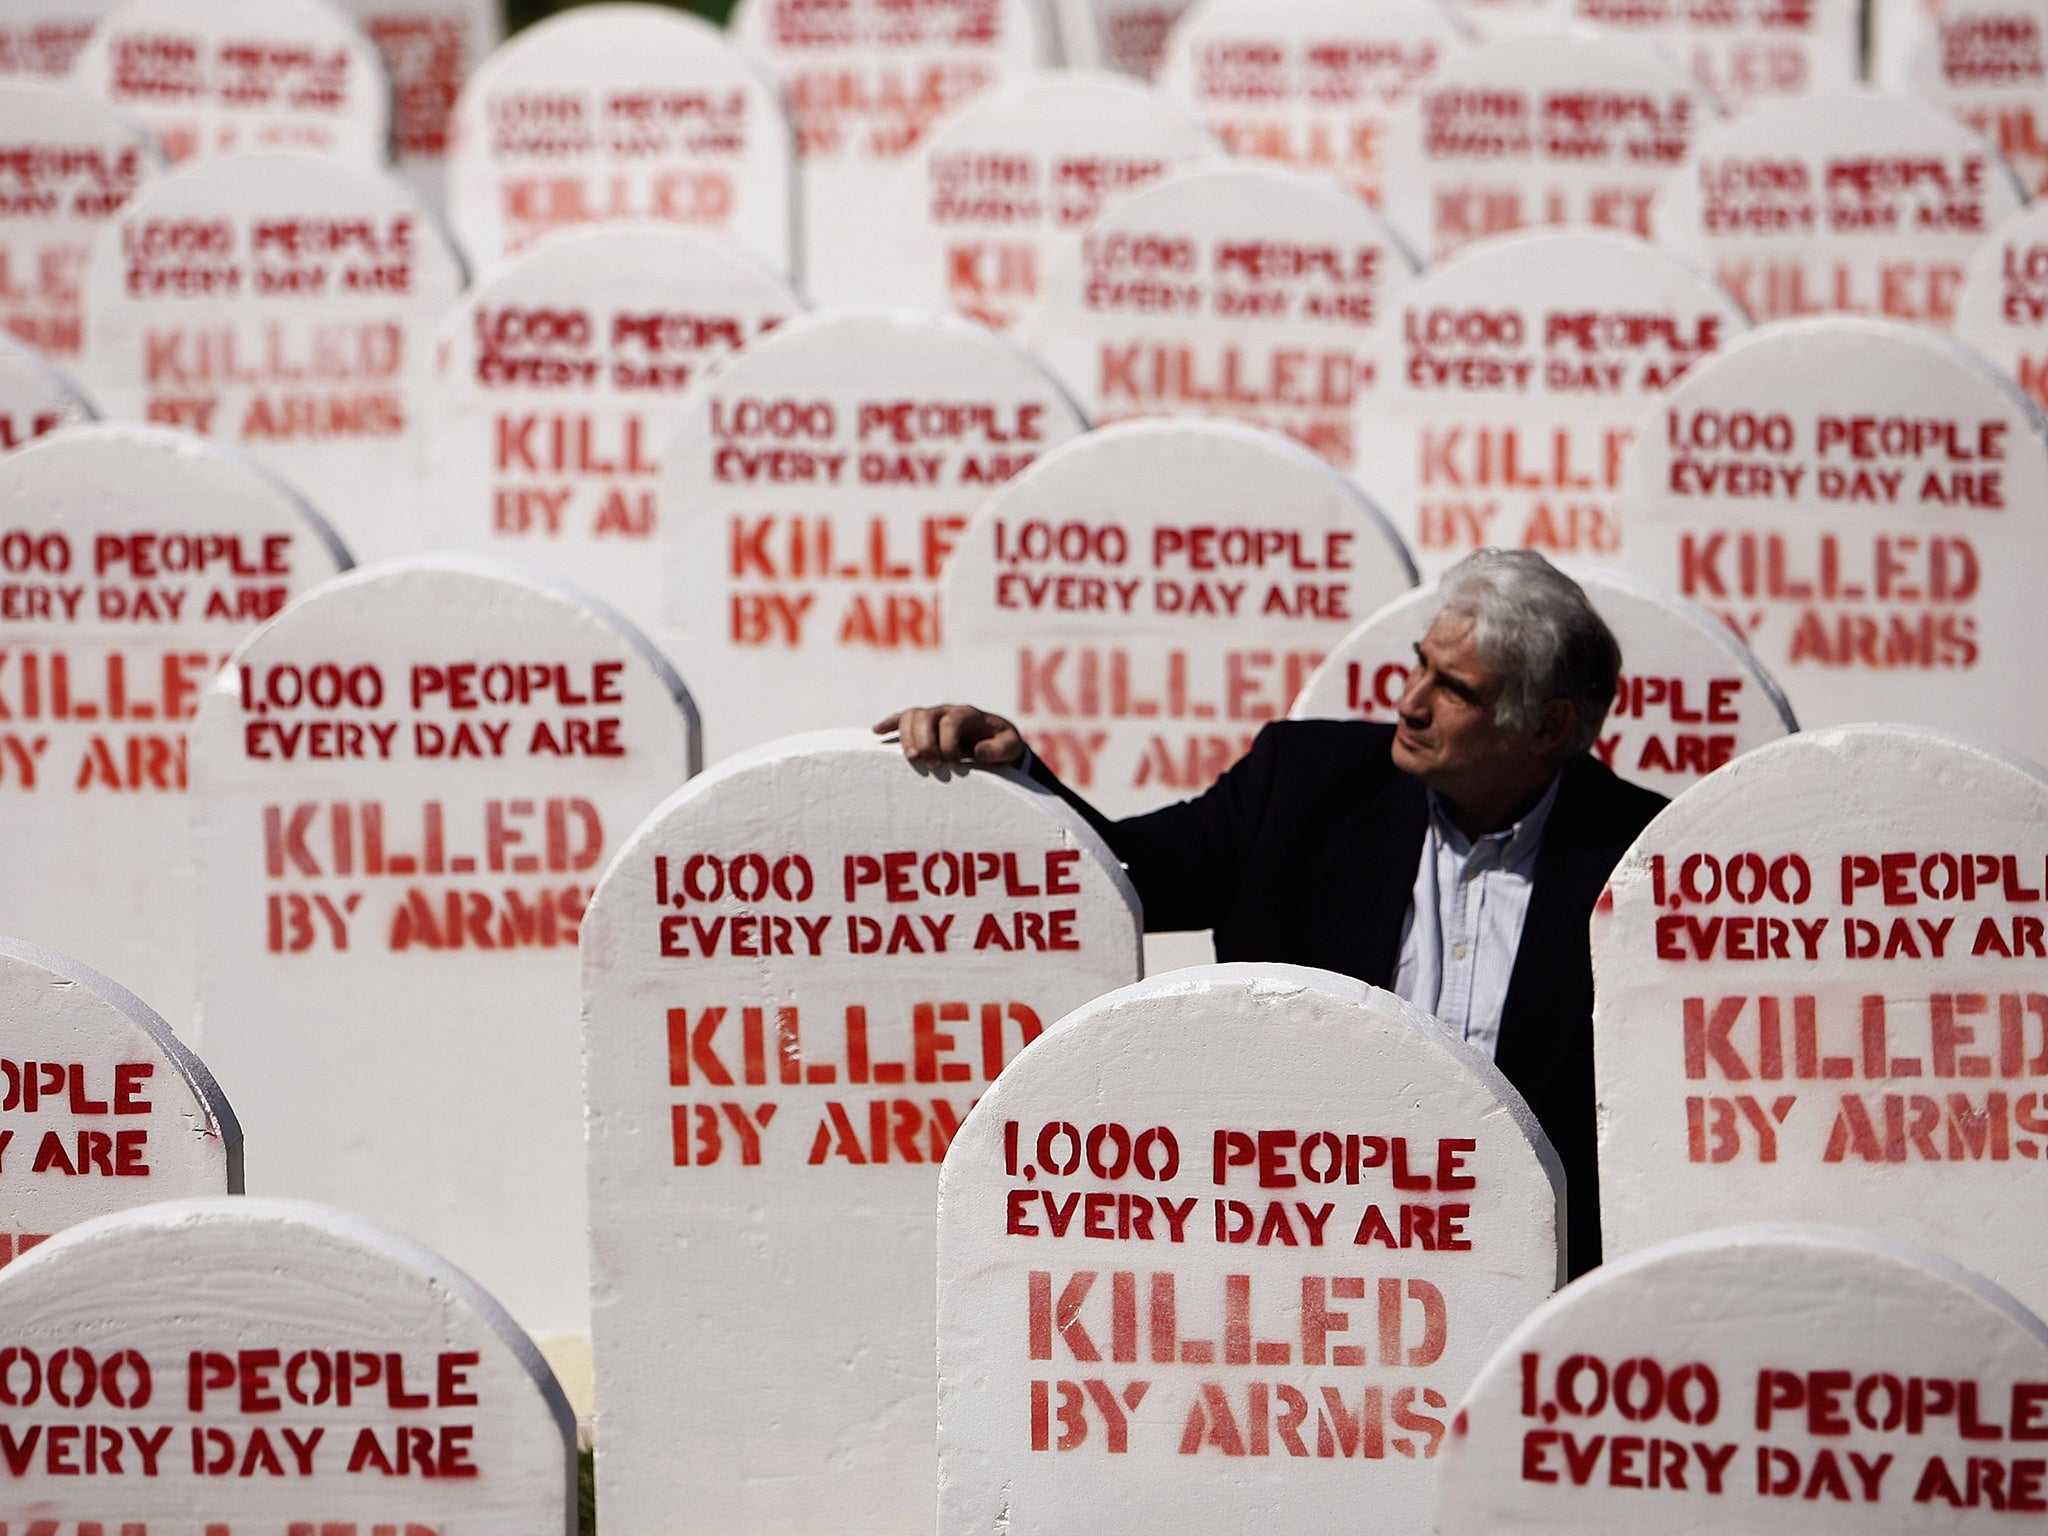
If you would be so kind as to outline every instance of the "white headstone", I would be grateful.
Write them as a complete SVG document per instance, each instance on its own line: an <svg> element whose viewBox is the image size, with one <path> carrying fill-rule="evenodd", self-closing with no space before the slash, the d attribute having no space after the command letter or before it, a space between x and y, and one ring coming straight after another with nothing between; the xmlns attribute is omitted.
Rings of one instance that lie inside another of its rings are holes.
<svg viewBox="0 0 2048 1536"><path fill-rule="evenodd" d="M1593 922L1603 1228L1610 1255L1719 1223L1732 1210L1758 1220L1829 1220L1926 1243L1984 1272L2036 1308L2048 1304L2048 1226L2030 1195L2048 1134L2048 960L2040 912L2048 868L2048 774L2035 765L1959 739L1907 726L1858 726L1801 734L1757 751L1681 796L1646 829L1617 870Z"/></svg>
<svg viewBox="0 0 2048 1536"><path fill-rule="evenodd" d="M968 698L1015 721L1046 765L1108 815L1130 815L1198 794L1247 750L1262 723L1280 718L1320 660L1359 620L1414 584L1414 566L1384 517L1353 485L1297 445L1272 434L1220 421L1152 421L1102 429L1073 442L994 495L970 523L949 566L944 595L949 696Z"/></svg>
<svg viewBox="0 0 2048 1536"><path fill-rule="evenodd" d="M1077 259L1084 238L1104 209L1181 166L1220 157L1220 146L1203 125L1156 93L1119 76L1093 71L1061 70L1026 74L979 97L948 117L925 138L895 185L897 206L876 211L898 231L889 273L878 275L876 297L922 309L949 310L1001 330L1013 330L1052 272Z"/></svg>
<svg viewBox="0 0 2048 1536"><path fill-rule="evenodd" d="M182 1029L188 1029L194 996L194 901L187 810L187 727L209 682L241 641L286 604L350 564L347 553L302 499L245 459L188 436L150 427L107 424L62 431L0 461L0 785L0 931L91 958Z"/></svg>
<svg viewBox="0 0 2048 1536"><path fill-rule="evenodd" d="M2048 203L2035 203L2011 216L1977 247L1965 267L1956 300L1954 335L2013 379L2038 404L2048 408Z"/></svg>
<svg viewBox="0 0 2048 1536"><path fill-rule="evenodd" d="M119 0L14 0L0 16L0 77L60 77L67 73L97 22L115 7Z"/></svg>
<svg viewBox="0 0 2048 1536"><path fill-rule="evenodd" d="M776 1535L815 1530L820 1508L848 1531L930 1531L934 1448L934 1201L945 1150L976 1098L1017 1051L1068 1010L1138 975L1137 900L1105 846L1065 804L1007 771L922 775L863 731L802 735L729 759L670 799L637 832L599 886L582 943L593 1226L600 1497L609 1536L661 1536L685 1507L704 1528Z"/></svg>
<svg viewBox="0 0 2048 1536"><path fill-rule="evenodd" d="M0 78L0 329L55 359L76 359L82 348L81 284L96 233L162 164L153 143L141 129L95 99L61 85Z"/></svg>
<svg viewBox="0 0 2048 1536"><path fill-rule="evenodd" d="M0 1274L0 1354L9 1401L9 1512L34 1514L22 1529L225 1536L231 1531L421 1536L438 1531L477 1536L569 1536L577 1530L574 1422L553 1376L505 1311L463 1274L413 1241L344 1211L293 1201L215 1198L173 1201L105 1217L61 1235Z"/></svg>
<svg viewBox="0 0 2048 1536"><path fill-rule="evenodd" d="M1673 796L1740 755L1798 728L1789 706L1775 683L1724 622L1694 604L1609 570L1571 572L1620 645L1623 675L1603 730L1591 750L1623 778ZM1414 647L1424 637L1441 604L1441 593L1431 588L1398 597L1347 635L1310 678L1291 708L1291 717L1392 721L1408 680Z"/></svg>
<svg viewBox="0 0 2048 1536"><path fill-rule="evenodd" d="M2048 757L2048 699L2028 681L2043 644L2043 613L2032 574L2048 562L2048 447L2041 415L2017 388L1953 342L1921 327L1839 318L1765 328L1690 374L1644 427L1623 471L1629 570L1711 609L1729 621L1787 693L1804 726L1886 719L1952 728L2036 757Z"/></svg>
<svg viewBox="0 0 2048 1536"><path fill-rule="evenodd" d="M1878 315L1945 328L1951 323L1965 262L1994 228L2019 208L2025 197L2010 170L1986 141L1944 113L1901 97L1847 91L1768 103L1697 138L1686 163L1671 174L1651 209L1657 241L1709 269L1758 322L1831 313Z"/></svg>
<svg viewBox="0 0 2048 1536"><path fill-rule="evenodd" d="M579 924L603 866L636 824L695 767L695 726L679 681L622 621L588 601L492 562L444 556L389 564L329 582L249 640L202 701L193 734L193 819L202 960L198 1046L237 1090L251 1139L263 1149L251 1187L335 1201L427 1238L487 1284L543 1343L587 1337L588 1313L575 950Z"/></svg>
<svg viewBox="0 0 2048 1536"><path fill-rule="evenodd" d="M1742 0L1720 5L1697 5L1685 0L1571 0L1568 21L1629 33L1654 44L1676 60L1733 115L1771 98L1805 96L1847 88L1861 78L1863 4L1858 0Z"/></svg>
<svg viewBox="0 0 2048 1536"><path fill-rule="evenodd" d="M446 315L436 349L435 383L425 402L421 472L414 484L417 538L422 547L462 548L515 558L596 591L660 645L667 616L658 546L657 478L677 401L710 367L802 309L784 280L728 243L666 225L634 223L562 231L492 270Z"/></svg>
<svg viewBox="0 0 2048 1536"><path fill-rule="evenodd" d="M2028 1522L2015 1516L2048 1510L2043 1462L2030 1443L2048 1436L2048 1328L1997 1287L1928 1250L1833 1227L1742 1226L1671 1243L1598 1269L1531 1316L1495 1354L1462 1404L1440 1466L1434 1528L1442 1536L1472 1536L1512 1529L1535 1536L1739 1536L1794 1529L1826 1536L1988 1536Z"/></svg>
<svg viewBox="0 0 2048 1536"><path fill-rule="evenodd" d="M1549 555L1612 562L1624 551L1626 515L1618 493L1624 457L1647 408L1690 368L1748 327L1739 305L1697 269L1632 236L1590 230L1513 234L1473 245L1427 270L1398 293L1372 339L1378 387L1358 404L1354 431L1359 476L1399 529L1426 575L1433 575L1479 546L1530 547Z"/></svg>
<svg viewBox="0 0 2048 1536"><path fill-rule="evenodd" d="M176 426L245 450L312 496L361 556L375 556L412 544L402 523L434 330L462 288L463 271L438 224L408 188L389 175L320 156L275 153L206 160L150 182L101 234L86 273L84 377L108 414Z"/></svg>
<svg viewBox="0 0 2048 1536"><path fill-rule="evenodd" d="M70 81L132 117L154 136L172 163L213 155L263 150L296 150L335 155L370 168L388 159L392 117L391 81L374 46L347 14L328 0L125 0L102 17L73 59Z"/></svg>
<svg viewBox="0 0 2048 1536"><path fill-rule="evenodd" d="M1388 139L1382 208L1415 251L1433 260L1477 238L1533 226L1595 225L1649 237L1651 199L1696 138L1720 117L1712 98L1663 54L1646 42L1605 34L1564 32L1497 41L1462 53L1445 64L1394 119Z"/></svg>
<svg viewBox="0 0 2048 1536"><path fill-rule="evenodd" d="M1414 269L1412 257L1378 214L1328 178L1254 160L1232 159L1195 166L1114 202L1084 233L1078 250L1048 266L1044 293L1018 333L1099 423L1158 415L1223 415L1286 433L1346 470L1353 468L1352 408L1374 385L1363 337Z"/></svg>
<svg viewBox="0 0 2048 1536"><path fill-rule="evenodd" d="M1092 64L1147 81L1154 77L1165 51L1170 31L1191 6L1192 0L1057 0L1063 45L1069 64Z"/></svg>
<svg viewBox="0 0 2048 1536"><path fill-rule="evenodd" d="M391 80L393 97L392 153L395 166L432 208L443 209L450 117L464 82L501 39L504 25L501 0L342 0L377 49Z"/></svg>
<svg viewBox="0 0 2048 1536"><path fill-rule="evenodd" d="M487 58L464 87L450 124L449 208L453 231L472 262L481 265L523 250L544 234L567 227L625 218L657 220L732 239L787 272L793 257L793 140L776 90L715 26L695 16L653 4L606 4L571 8L519 33Z"/></svg>
<svg viewBox="0 0 2048 1536"><path fill-rule="evenodd" d="M952 317L837 311L799 317L752 345L694 388L678 409L678 428L665 450L660 492L661 536L676 653L713 730L713 758L796 730L869 722L908 703L932 700L942 679L938 591L945 563L972 515L993 490L1085 427L1071 401L1030 357L1011 343Z"/></svg>
<svg viewBox="0 0 2048 1536"><path fill-rule="evenodd" d="M798 140L801 248L797 263L807 295L820 306L870 301L889 274L876 263L887 260L891 232L876 219L875 197L891 188L914 150L939 119L1010 77L1057 62L1052 18L1042 0L936 0L908 7L896 0L844 0L826 7L805 0L740 0L729 23L736 44L766 64L780 84Z"/></svg>
<svg viewBox="0 0 2048 1536"><path fill-rule="evenodd" d="M189 1196L239 1194L242 1186L242 1136L232 1110L204 1065L179 1043L164 1020L132 994L97 972L38 946L0 937L0 1268L78 1222L137 1205Z"/></svg>
<svg viewBox="0 0 2048 1536"><path fill-rule="evenodd" d="M1491 1062L1412 1005L1345 977L1293 967L1233 965L1175 972L1096 1000L1060 1022L982 1097L947 1156L939 1201L940 1529L963 1536L1039 1536L1087 1525L1142 1536L1238 1529L1422 1531L1452 1408L1502 1338L1556 1286L1564 1183L1553 1152L1526 1107Z"/></svg>
<svg viewBox="0 0 2048 1536"><path fill-rule="evenodd" d="M50 432L94 419L97 413L78 385L64 372L31 349L0 337L0 454L8 453Z"/></svg>
<svg viewBox="0 0 2048 1536"><path fill-rule="evenodd" d="M1877 5L1872 75L1884 89L1913 97L1957 117L1997 147L2031 196L2048 186L2048 26L2048 17L2027 0L1913 0L1910 4Z"/></svg>
<svg viewBox="0 0 2048 1536"><path fill-rule="evenodd" d="M1172 30L1157 78L1161 90L1205 119L1233 153L1327 173L1369 201L1379 201L1386 172L1386 142L1395 114L1469 43L1469 34L1439 0L1381 0L1361 8L1354 0L1199 0Z"/></svg>

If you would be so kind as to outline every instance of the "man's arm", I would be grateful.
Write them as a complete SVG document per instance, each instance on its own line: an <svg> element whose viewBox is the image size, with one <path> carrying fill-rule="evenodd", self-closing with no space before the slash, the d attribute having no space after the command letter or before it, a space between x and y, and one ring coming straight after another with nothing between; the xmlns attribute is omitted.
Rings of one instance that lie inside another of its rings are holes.
<svg viewBox="0 0 2048 1536"><path fill-rule="evenodd" d="M969 705L945 705L901 711L876 725L877 733L897 732L906 758L921 767L1004 766L1019 768L1067 802L1095 828L1125 867L1142 900L1147 931L1178 931L1214 927L1235 900L1249 848L1264 813L1275 754L1271 733L1262 732L1251 753L1201 796L1144 815L1118 820L1105 817L1030 752L1013 723Z"/></svg>

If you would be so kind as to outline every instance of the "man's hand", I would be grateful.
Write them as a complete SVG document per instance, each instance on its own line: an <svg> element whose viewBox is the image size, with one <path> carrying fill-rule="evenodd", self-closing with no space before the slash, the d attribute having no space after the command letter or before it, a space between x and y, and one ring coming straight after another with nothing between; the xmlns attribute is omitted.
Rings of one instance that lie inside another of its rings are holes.
<svg viewBox="0 0 2048 1536"><path fill-rule="evenodd" d="M952 704L908 709L891 715L873 727L877 734L897 733L905 757L919 766L930 768L960 765L1015 766L1023 762L1027 748L1014 723L970 705Z"/></svg>

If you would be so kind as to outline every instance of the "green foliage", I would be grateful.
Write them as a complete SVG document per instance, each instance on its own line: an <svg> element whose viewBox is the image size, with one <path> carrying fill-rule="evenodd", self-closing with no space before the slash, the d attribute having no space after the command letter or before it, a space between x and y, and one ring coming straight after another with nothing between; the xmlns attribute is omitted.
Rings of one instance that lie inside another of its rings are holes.
<svg viewBox="0 0 2048 1536"><path fill-rule="evenodd" d="M514 31L544 17L569 8L582 0L505 0L508 31ZM732 7L733 0L657 0L695 13L722 24Z"/></svg>

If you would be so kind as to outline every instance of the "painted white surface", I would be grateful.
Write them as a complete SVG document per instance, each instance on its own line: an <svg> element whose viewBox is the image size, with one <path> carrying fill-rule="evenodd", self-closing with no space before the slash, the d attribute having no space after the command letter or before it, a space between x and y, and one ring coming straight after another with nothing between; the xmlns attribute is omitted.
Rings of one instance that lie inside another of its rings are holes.
<svg viewBox="0 0 2048 1536"><path fill-rule="evenodd" d="M1730 113L1742 113L1767 100L1844 89L1861 78L1863 0L1817 0L1790 6L1774 0L1734 0L1710 6L1687 0L1458 0L1454 8L1484 38L1528 37L1579 26L1649 42L1692 76Z"/></svg>
<svg viewBox="0 0 2048 1536"><path fill-rule="evenodd" d="M1171 29L1190 8L1192 0L1055 0L1067 64L1112 69L1141 80L1152 80L1163 56Z"/></svg>
<svg viewBox="0 0 2048 1536"><path fill-rule="evenodd" d="M2048 185L2048 46L2041 9L2022 0L1912 0L1886 5L1876 2L1871 75L1879 84L1954 115L1994 144L2012 167L2031 197Z"/></svg>
<svg viewBox="0 0 2048 1536"><path fill-rule="evenodd" d="M2048 1329L1999 1288L1930 1251L1831 1227L1735 1226L1607 1263L1548 1303L1500 1348L1465 1401L1442 1462L1434 1529L1443 1536L1503 1531L1684 1536L1791 1529L1862 1536L1967 1535L2012 1529L2017 1515L2001 1506L2007 1486L2025 1489L2026 1508L2041 1499L2028 1440L2038 1437ZM1585 1472L1576 1481L1566 1469L1570 1455Z"/></svg>
<svg viewBox="0 0 2048 1536"><path fill-rule="evenodd" d="M1989 142L1941 111L1900 96L1845 90L1773 102L1700 136L1652 205L1652 226L1658 242L1711 270L1757 322L1834 313L1872 315L1948 328L1965 263L1983 239L2025 201L2019 184Z"/></svg>
<svg viewBox="0 0 2048 1536"><path fill-rule="evenodd" d="M823 8L803 0L740 0L728 24L736 44L764 63L781 87L797 138L800 209L798 270L802 289L813 303L828 305L874 302L891 256L893 232L875 217L875 197L885 194L918 145L942 118L1005 80L1058 62L1055 28L1045 0L938 0L908 8L893 0L856 0Z"/></svg>
<svg viewBox="0 0 2048 1536"><path fill-rule="evenodd" d="M434 387L426 393L413 537L417 547L460 548L512 558L566 578L602 596L659 645L666 645L657 484L673 417L684 392L712 367L803 307L782 278L727 243L670 226L639 223L566 230L487 272L444 317L436 347Z"/></svg>
<svg viewBox="0 0 2048 1536"><path fill-rule="evenodd" d="M1780 689L1728 626L1705 609L1613 571L1589 569L1570 572L1622 648L1622 682L1593 752L1624 778L1670 797L1736 757L1798 728ZM1307 682L1291 708L1291 718L1356 718L1392 724L1414 653L1441 605L1440 593L1433 587L1398 597L1346 635Z"/></svg>
<svg viewBox="0 0 2048 1536"><path fill-rule="evenodd" d="M2048 866L2048 775L2034 765L1957 739L1904 726L1857 726L1799 735L1761 749L1682 796L1646 829L1615 874L1593 925L1604 1235L1611 1255L1720 1222L1733 1209L1761 1220L1829 1220L1927 1244L1981 1271L2036 1308L2048 1301L2040 1260L2048 1239L2031 1194L2047 1137L2048 1009L2037 990L2047 969L2039 912Z"/></svg>
<svg viewBox="0 0 2048 1536"><path fill-rule="evenodd" d="M1364 8L1346 0L1197 0L1171 32L1157 76L1158 88L1205 119L1232 153L1326 173L1369 201L1379 201L1385 170L1385 141L1395 113L1471 40L1451 11L1434 0L1380 0Z"/></svg>
<svg viewBox="0 0 2048 1536"><path fill-rule="evenodd" d="M152 133L172 164L215 155L267 150L289 150L335 155L364 168L382 166L389 158L392 117L391 80L375 47L347 13L329 0L124 0L100 19L71 62L70 82L127 113Z"/></svg>
<svg viewBox="0 0 2048 1536"><path fill-rule="evenodd" d="M621 219L655 219L728 238L789 271L793 252L793 139L776 90L714 25L687 13L647 3L575 6L524 29L487 58L463 88L450 123L449 205L451 226L471 263L480 265L520 252L546 233L572 226Z"/></svg>
<svg viewBox="0 0 2048 1536"><path fill-rule="evenodd" d="M863 731L801 735L729 759L673 796L640 828L604 876L583 939L600 1497L611 1536L664 1536L685 1507L704 1529L804 1533L828 1507L834 1529L866 1536L932 1529L934 1433L933 1206L941 1157L972 1102L1017 1050L1064 1012L1138 975L1136 898L1099 839L1058 799L1006 771L926 776Z"/></svg>
<svg viewBox="0 0 2048 1536"><path fill-rule="evenodd" d="M1292 967L1236 965L1175 972L1100 998L1062 1020L983 1096L946 1157L939 1204L940 1527L950 1533L1065 1532L1084 1508L1092 1528L1158 1536L1198 1529L1356 1530L1365 1508L1375 1529L1422 1531L1451 1409L1496 1346L1557 1284L1563 1181L1554 1155L1520 1098L1489 1061L1393 995L1329 973Z"/></svg>
<svg viewBox="0 0 2048 1536"><path fill-rule="evenodd" d="M202 700L193 731L193 821L201 948L199 1048L238 1094L253 1147L251 1188L341 1203L422 1238L478 1276L542 1342L589 1330L574 946L598 874L635 824L695 767L695 725L679 683L623 622L591 602L504 565L447 554L364 569L323 586L248 641Z"/></svg>
<svg viewBox="0 0 2048 1536"><path fill-rule="evenodd" d="M1146 415L1225 416L1288 434L1344 470L1355 467L1352 407L1375 387L1363 329L1379 319L1392 294L1415 273L1414 259L1379 214L1325 176L1242 158L1202 163L1116 200L1087 228L1077 248L1047 265L1045 289L1018 336L1056 373L1098 425Z"/></svg>
<svg viewBox="0 0 2048 1536"><path fill-rule="evenodd" d="M414 1242L345 1211L298 1202L218 1198L174 1201L103 1218L57 1237L0 1274L0 1334L45 1365L42 1396L10 1407L10 1429L44 1442L23 1476L10 1478L9 1505L66 1527L117 1517L165 1536L218 1536L225 1530L277 1531L323 1524L516 1536L576 1530L574 1426L556 1381L504 1310L462 1273ZM98 1368L94 1395L79 1403L84 1356ZM124 1454L117 1464L83 1451L118 1441ZM31 1371L19 1356L10 1382L22 1393ZM48 1366L67 1351L67 1362L53 1382ZM59 1382L75 1404L54 1400Z"/></svg>
<svg viewBox="0 0 2048 1536"><path fill-rule="evenodd" d="M98 413L78 385L68 374L31 349L0 336L0 455L15 450L57 429L94 420Z"/></svg>
<svg viewBox="0 0 2048 1536"><path fill-rule="evenodd" d="M1481 546L1534 548L1551 557L1613 562L1623 555L1631 513L1619 493L1623 461L1650 404L1704 357L1725 346L1748 326L1741 308L1703 273L1646 242L1611 231L1577 230L1513 234L1473 245L1428 269L1399 292L1370 341L1379 385L1354 413L1358 477L1400 531L1426 576Z"/></svg>
<svg viewBox="0 0 2048 1536"><path fill-rule="evenodd" d="M153 142L141 128L98 100L64 85L27 79L0 79L0 226L0 329L54 359L75 359L82 347L81 284L97 231L162 164Z"/></svg>
<svg viewBox="0 0 2048 1536"><path fill-rule="evenodd" d="M501 39L504 28L502 0L343 0L345 6L377 49L393 85L391 150L394 166L432 208L443 209L449 120L463 82Z"/></svg>
<svg viewBox="0 0 2048 1536"><path fill-rule="evenodd" d="M242 1138L233 1111L205 1066L178 1042L166 1021L124 988L76 961L19 940L0 937L0 1268L60 1231L97 1216L160 1200L242 1192Z"/></svg>
<svg viewBox="0 0 2048 1536"><path fill-rule="evenodd" d="M1954 335L2018 383L2037 405L2048 407L2048 204L2029 204L2003 222L1976 249L1965 266L1956 301Z"/></svg>
<svg viewBox="0 0 2048 1536"><path fill-rule="evenodd" d="M1340 474L1288 440L1227 421L1130 422L1077 439L992 496L961 536L944 588L948 697L968 698L1015 721L1047 766L1109 816L1135 814L1197 794L1246 752L1262 723L1282 717L1312 670L1356 622L1414 584L1413 564L1384 516Z"/></svg>
<svg viewBox="0 0 2048 1536"><path fill-rule="evenodd" d="M661 550L676 657L706 713L712 760L792 731L872 722L908 704L934 702L945 677L940 651L939 586L944 566L974 512L995 488L1083 429L1084 422L1065 393L1023 350L981 328L948 316L842 310L814 312L783 325L698 384L678 406L660 480Z"/></svg>
<svg viewBox="0 0 2048 1536"><path fill-rule="evenodd" d="M240 456L180 433L127 423L69 428L0 460L0 546L16 551L0 581L0 834L0 931L82 958L113 975L188 1036L195 988L194 887L188 832L188 726L206 686L239 643L286 604L350 564L336 536L296 494Z"/></svg>
<svg viewBox="0 0 2048 1536"><path fill-rule="evenodd" d="M1651 200L1698 134L1721 116L1713 98L1658 49L1643 40L1577 30L1501 40L1460 53L1448 61L1393 119L1387 141L1383 211L1413 249L1432 261L1475 239L1528 227L1594 225L1649 237Z"/></svg>
<svg viewBox="0 0 2048 1536"><path fill-rule="evenodd" d="M113 9L119 0L16 0L0 18L0 76L59 77L66 73L98 20Z"/></svg>
<svg viewBox="0 0 2048 1536"><path fill-rule="evenodd" d="M1643 426L1623 472L1628 569L1726 617L1784 689L1805 726L1885 719L1951 728L2035 757L2048 756L2048 700L2030 683L2043 638L2035 572L2041 567L2048 491L2048 445L2039 413L2014 385L1950 340L1923 328L1872 320L1836 318L1764 327L1691 373Z"/></svg>
<svg viewBox="0 0 2048 1536"><path fill-rule="evenodd" d="M1221 146L1201 123L1154 91L1120 76L1099 71L1063 69L1025 74L982 95L946 118L925 138L872 216L897 230L894 257L875 278L877 298L915 308L948 311L1012 333L1054 269L1077 260L1084 239L1107 205L1118 204L1179 167L1221 157Z"/></svg>
<svg viewBox="0 0 2048 1536"><path fill-rule="evenodd" d="M244 450L307 493L365 559L410 546L402 524L434 329L463 286L463 269L436 220L403 183L382 172L303 152L210 158L150 182L101 233L86 271L86 333L80 372L108 415L178 426Z"/></svg>

